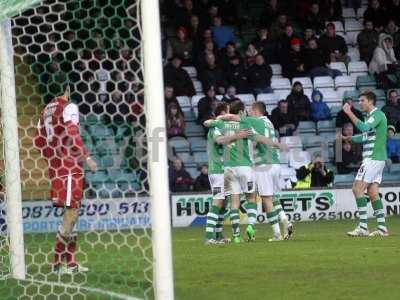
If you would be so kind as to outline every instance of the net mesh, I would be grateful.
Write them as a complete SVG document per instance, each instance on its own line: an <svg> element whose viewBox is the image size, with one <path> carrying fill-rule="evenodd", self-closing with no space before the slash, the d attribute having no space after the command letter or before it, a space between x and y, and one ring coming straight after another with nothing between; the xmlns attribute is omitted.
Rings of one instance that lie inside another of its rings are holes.
<svg viewBox="0 0 400 300"><path fill-rule="evenodd" d="M1 299L129 299L129 297L152 298L152 261L148 194L143 87L141 31L139 20L140 1L130 0L65 1L61 0L51 0L29 9L12 18L12 26L20 149L24 232L27 273L27 281L16 281L10 277L9 254L5 211L6 203L3 183L4 157L1 151L0 198L0 291ZM48 178L48 165L34 145L33 141L40 112L51 99L62 94L63 86L56 77L60 73L65 74L65 81L71 88L71 99L79 106L81 134L87 147L98 164L98 171L94 173L85 168L85 181L84 200L77 225L78 235L78 261L90 269L88 273L78 273L70 275L59 275L52 272L52 264L55 233L64 213L63 208L54 208L49 200L50 182ZM3 150L3 134L0 145Z"/></svg>

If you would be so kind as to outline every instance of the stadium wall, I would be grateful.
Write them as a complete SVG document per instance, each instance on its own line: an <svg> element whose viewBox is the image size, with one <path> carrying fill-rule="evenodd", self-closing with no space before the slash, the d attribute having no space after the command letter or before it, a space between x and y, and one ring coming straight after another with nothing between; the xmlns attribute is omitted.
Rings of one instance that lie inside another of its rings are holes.
<svg viewBox="0 0 400 300"><path fill-rule="evenodd" d="M297 222L302 221L335 220L352 219L359 217L351 189L321 189L319 190L292 190L282 192L279 196L283 207L290 220ZM127 198L93 199L84 201L81 208L79 221L77 227L77 231L100 230L119 230L135 228L142 229L150 226L151 222L150 213L150 204L148 196ZM208 193L200 194L189 193L171 195L172 215L172 227L205 226L206 216L211 205L212 195ZM58 227L62 220L63 209L53 207L49 201L23 201L22 206L24 233L37 233L56 232ZM381 194L387 215L400 215L400 187L394 186L381 188ZM0 228L5 231L5 214L4 203L0 203ZM258 214L257 219L259 223L266 223L265 215L262 210L260 199L258 199ZM241 207L241 224L246 223L245 204L243 199ZM368 216L373 217L373 210L369 205Z"/></svg>

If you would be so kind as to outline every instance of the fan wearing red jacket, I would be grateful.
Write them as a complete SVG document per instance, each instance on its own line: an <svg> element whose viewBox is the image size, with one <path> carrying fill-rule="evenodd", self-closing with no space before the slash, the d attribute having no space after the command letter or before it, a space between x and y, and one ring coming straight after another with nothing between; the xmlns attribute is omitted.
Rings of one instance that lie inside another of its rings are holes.
<svg viewBox="0 0 400 300"><path fill-rule="evenodd" d="M90 157L89 153L84 144L80 134L79 123L79 111L77 105L69 101L70 91L67 85L64 95L55 98L44 108L41 114L38 125L37 132L34 142L36 147L40 150L43 157L47 160L49 168L48 173L51 184L51 199L55 207L65 207L63 222L59 227L56 237L55 248L55 256L53 268L55 272L62 274L66 273L69 274L76 272L86 272L88 269L78 264L75 259L75 254L77 246L77 235L73 230L78 218L80 205L83 197L84 181L84 170L83 165L86 162L93 173L97 170L96 162Z"/></svg>

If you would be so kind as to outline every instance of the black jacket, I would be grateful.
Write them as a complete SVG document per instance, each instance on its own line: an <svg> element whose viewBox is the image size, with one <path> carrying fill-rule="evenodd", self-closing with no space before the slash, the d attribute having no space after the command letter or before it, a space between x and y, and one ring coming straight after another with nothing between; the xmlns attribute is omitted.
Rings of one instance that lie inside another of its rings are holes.
<svg viewBox="0 0 400 300"><path fill-rule="evenodd" d="M319 45L325 56L329 57L330 53L334 53L337 49L341 54L345 54L348 52L348 48L345 41L343 37L336 35L337 36L331 38L324 34L319 40Z"/></svg>
<svg viewBox="0 0 400 300"><path fill-rule="evenodd" d="M328 57L326 55L321 49L317 48L318 49L306 49L305 52L305 67L308 72L317 67L326 67L326 63L330 62L329 61Z"/></svg>
<svg viewBox="0 0 400 300"><path fill-rule="evenodd" d="M279 62L276 53L277 46L276 42L269 38L262 40L259 38L257 38L252 41L252 43L256 48L263 56L266 62L271 63L269 64L277 63Z"/></svg>
<svg viewBox="0 0 400 300"><path fill-rule="evenodd" d="M164 78L165 84L170 85L174 88L175 96L192 96L196 94L192 81L188 74L184 69L180 68L175 68L172 64L168 64L164 69Z"/></svg>
<svg viewBox="0 0 400 300"><path fill-rule="evenodd" d="M209 180L207 175L205 175L201 173L195 180L194 185L194 190L197 191L210 191L211 189Z"/></svg>
<svg viewBox="0 0 400 300"><path fill-rule="evenodd" d="M271 121L273 124L275 129L277 130L287 124L294 124L297 129L298 123L298 121L296 116L294 112L290 109L288 109L288 113L284 114L280 112L279 107L276 107L276 108L272 110L271 117Z"/></svg>
<svg viewBox="0 0 400 300"><path fill-rule="evenodd" d="M282 66L283 70L283 74L284 76L289 78L306 76L305 63L305 59L304 52L302 51L298 52L292 51L290 51L287 57L285 62ZM304 66L304 71L298 71L297 68L303 64Z"/></svg>
<svg viewBox="0 0 400 300"><path fill-rule="evenodd" d="M238 93L247 93L249 89L248 83L247 80L247 73L243 65L243 64L236 65L230 64L229 65L225 71L225 77L228 85L232 85L236 87Z"/></svg>
<svg viewBox="0 0 400 300"><path fill-rule="evenodd" d="M288 101L289 105L289 109L290 111L294 111L296 116L299 121L310 121L311 104L309 99L308 96L304 95L304 92L296 93L298 92L292 91L288 96L286 100Z"/></svg>
<svg viewBox="0 0 400 300"><path fill-rule="evenodd" d="M254 64L253 66L249 68L247 77L248 79L249 86L254 89L255 88L261 88L270 87L271 84L272 72L270 65L264 64L259 66L259 65Z"/></svg>
<svg viewBox="0 0 400 300"><path fill-rule="evenodd" d="M207 91L208 87L213 86L216 88L222 87L226 87L227 86L225 76L223 70L219 66L215 66L214 68L207 66L202 70L201 69L200 80L204 89L203 90Z"/></svg>

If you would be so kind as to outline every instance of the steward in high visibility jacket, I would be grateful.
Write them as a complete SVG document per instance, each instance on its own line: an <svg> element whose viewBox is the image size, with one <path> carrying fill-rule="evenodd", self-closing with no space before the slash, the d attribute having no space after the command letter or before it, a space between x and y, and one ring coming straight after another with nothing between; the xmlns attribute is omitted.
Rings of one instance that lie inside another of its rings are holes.
<svg viewBox="0 0 400 300"><path fill-rule="evenodd" d="M301 167L301 168L296 171L296 175L298 180L295 186L295 189L305 189L315 187L326 187L333 182L334 176L333 172L326 168L325 164L320 160L316 160L315 162Z"/></svg>

